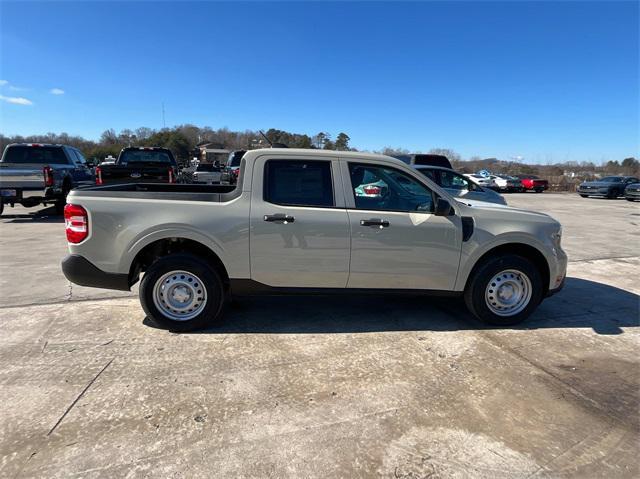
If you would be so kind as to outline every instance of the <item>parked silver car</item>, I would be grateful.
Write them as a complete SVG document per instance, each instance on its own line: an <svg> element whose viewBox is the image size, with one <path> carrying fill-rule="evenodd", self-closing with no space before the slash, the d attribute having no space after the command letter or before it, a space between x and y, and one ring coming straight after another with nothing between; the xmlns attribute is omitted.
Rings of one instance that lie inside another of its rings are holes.
<svg viewBox="0 0 640 479"><path fill-rule="evenodd" d="M470 178L451 169L433 166L414 165L414 168L440 186L457 199L462 200L471 200L506 205L507 203L503 196L489 188L481 186L475 182Z"/></svg>

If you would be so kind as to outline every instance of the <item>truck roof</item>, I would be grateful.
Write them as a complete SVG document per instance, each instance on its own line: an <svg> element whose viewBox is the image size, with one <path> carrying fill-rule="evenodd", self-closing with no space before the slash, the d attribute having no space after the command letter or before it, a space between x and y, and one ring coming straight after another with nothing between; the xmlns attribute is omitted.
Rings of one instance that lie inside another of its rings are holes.
<svg viewBox="0 0 640 479"><path fill-rule="evenodd" d="M352 158L369 159L391 161L395 163L401 164L406 166L406 164L400 160L389 156L379 154L362 152L344 151L312 149L278 148L266 148L262 149L250 150L246 152L244 157L251 160L264 154L274 155L275 154L285 156L298 156L302 155L307 156L330 157L337 158L341 157L346 158Z"/></svg>
<svg viewBox="0 0 640 479"><path fill-rule="evenodd" d="M40 147L60 147L67 146L69 145L57 144L46 143L32 142L23 142L19 143L12 143L7 145L7 147L14 146Z"/></svg>

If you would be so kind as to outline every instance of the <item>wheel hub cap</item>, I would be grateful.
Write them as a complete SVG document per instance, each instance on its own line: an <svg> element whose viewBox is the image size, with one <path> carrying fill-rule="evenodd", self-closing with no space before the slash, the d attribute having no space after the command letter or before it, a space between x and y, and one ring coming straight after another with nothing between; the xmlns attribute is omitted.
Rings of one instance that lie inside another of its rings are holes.
<svg viewBox="0 0 640 479"><path fill-rule="evenodd" d="M485 301L487 306L491 312L499 316L512 316L517 314L524 310L531 300L532 292L532 287L531 282L527 275L520 271L516 270L506 270L497 274L488 282L485 293Z"/></svg>
<svg viewBox="0 0 640 479"><path fill-rule="evenodd" d="M206 290L200 279L192 273L185 271L178 270L167 273L157 280L154 286L153 295L154 304L163 315L170 319L178 321L184 321L189 320L200 314L206 305L207 299Z"/></svg>

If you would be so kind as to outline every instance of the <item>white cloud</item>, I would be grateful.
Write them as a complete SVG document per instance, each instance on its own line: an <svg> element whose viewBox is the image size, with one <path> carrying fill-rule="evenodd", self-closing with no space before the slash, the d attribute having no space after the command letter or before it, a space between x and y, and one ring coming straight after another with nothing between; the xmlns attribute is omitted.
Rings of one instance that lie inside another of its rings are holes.
<svg viewBox="0 0 640 479"><path fill-rule="evenodd" d="M33 102L25 98L21 97L8 97L1 95L0 96L0 100L8 103L20 105L33 105Z"/></svg>
<svg viewBox="0 0 640 479"><path fill-rule="evenodd" d="M56 95L62 95L66 92L65 91L59 88L52 88L50 91L51 94Z"/></svg>
<svg viewBox="0 0 640 479"><path fill-rule="evenodd" d="M6 80L0 80L0 86L4 86L8 84L9 82Z"/></svg>

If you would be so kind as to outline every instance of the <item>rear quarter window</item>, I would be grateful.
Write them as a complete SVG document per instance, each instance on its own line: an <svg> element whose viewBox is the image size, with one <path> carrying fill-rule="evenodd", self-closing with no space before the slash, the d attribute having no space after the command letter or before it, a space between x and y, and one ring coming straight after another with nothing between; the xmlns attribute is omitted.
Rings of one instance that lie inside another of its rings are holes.
<svg viewBox="0 0 640 479"><path fill-rule="evenodd" d="M8 146L3 157L2 161L7 163L30 164L68 164L69 162L64 152L62 147L44 146L38 146L40 147L16 145L17 146Z"/></svg>

